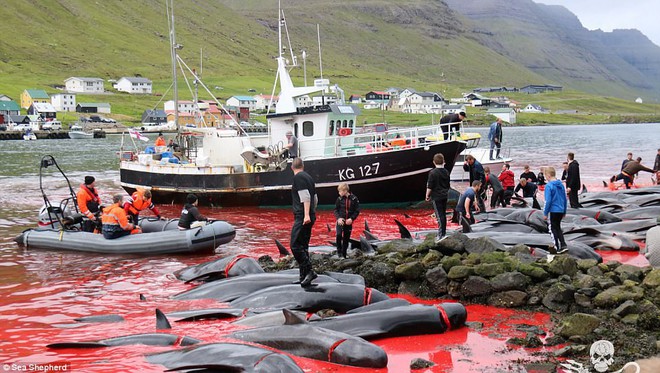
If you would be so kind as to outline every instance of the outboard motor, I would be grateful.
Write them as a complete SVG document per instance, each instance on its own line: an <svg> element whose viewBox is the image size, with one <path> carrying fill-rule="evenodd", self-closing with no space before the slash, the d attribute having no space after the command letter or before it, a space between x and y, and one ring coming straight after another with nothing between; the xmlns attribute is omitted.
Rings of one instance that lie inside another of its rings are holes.
<svg viewBox="0 0 660 373"><path fill-rule="evenodd" d="M64 223L64 225L70 227L75 223L71 223L77 220L72 213L69 207L65 207L64 210L60 207L43 205L39 212L38 229L60 229ZM76 215L80 215L78 222L79 224L82 220L82 215L76 214Z"/></svg>

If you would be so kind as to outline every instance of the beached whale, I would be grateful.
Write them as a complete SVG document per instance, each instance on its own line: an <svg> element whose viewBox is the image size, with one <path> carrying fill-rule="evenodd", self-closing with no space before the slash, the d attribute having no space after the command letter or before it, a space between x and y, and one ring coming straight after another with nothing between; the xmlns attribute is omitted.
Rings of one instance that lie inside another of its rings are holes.
<svg viewBox="0 0 660 373"><path fill-rule="evenodd" d="M145 334L138 334L111 338L93 341L69 342L61 342L48 344L47 347L55 349L74 348L94 348L133 345L164 346L172 346L176 345L187 346L194 345L202 342L192 337L163 333L147 333Z"/></svg>
<svg viewBox="0 0 660 373"><path fill-rule="evenodd" d="M272 347L293 355L303 357L345 365L368 368L383 368L387 366L388 356L382 348L361 338L345 333L320 327L310 323L285 309L282 312L286 320L285 325L272 326L240 331L229 334L228 337Z"/></svg>
<svg viewBox="0 0 660 373"><path fill-rule="evenodd" d="M285 315L280 308L276 310L268 311L259 313L255 313L256 310L251 310L242 318L232 321L232 324L255 328L270 326L284 325L286 321ZM288 310L290 312L295 314L302 319L309 321L319 320L322 318L315 313L310 313L302 311Z"/></svg>
<svg viewBox="0 0 660 373"><path fill-rule="evenodd" d="M212 281L223 278L239 276L257 273L264 273L264 271L256 260L245 255L234 255L217 259L188 267L175 271L174 274L178 279L186 282L197 281Z"/></svg>
<svg viewBox="0 0 660 373"><path fill-rule="evenodd" d="M240 298L236 299L230 303L231 307L238 308L283 308L316 312L323 309L332 309L337 312L344 313L350 310L364 305L378 302L389 299L387 295L375 289L367 288L361 285L326 282L304 288L299 285L284 285L266 288Z"/></svg>
<svg viewBox="0 0 660 373"><path fill-rule="evenodd" d="M237 343L213 343L154 354L145 356L149 363L163 365L170 370L175 371L185 370L199 372L234 372L257 373L305 373L289 356L263 348Z"/></svg>
<svg viewBox="0 0 660 373"><path fill-rule="evenodd" d="M327 329L338 331L367 339L426 334L439 334L451 329L462 327L465 323L467 316L467 312L464 306L459 303L445 303L434 306L430 306L418 304L404 305L383 309L377 309L361 312L353 313L317 320L309 323Z"/></svg>

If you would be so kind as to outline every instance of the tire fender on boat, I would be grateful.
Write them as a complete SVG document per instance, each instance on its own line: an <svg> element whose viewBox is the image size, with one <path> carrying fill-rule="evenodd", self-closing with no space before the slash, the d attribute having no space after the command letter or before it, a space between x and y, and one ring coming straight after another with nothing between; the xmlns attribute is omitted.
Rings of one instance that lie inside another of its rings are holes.
<svg viewBox="0 0 660 373"><path fill-rule="evenodd" d="M340 128L338 132L338 135L341 136L347 136L351 134L351 129L349 128Z"/></svg>

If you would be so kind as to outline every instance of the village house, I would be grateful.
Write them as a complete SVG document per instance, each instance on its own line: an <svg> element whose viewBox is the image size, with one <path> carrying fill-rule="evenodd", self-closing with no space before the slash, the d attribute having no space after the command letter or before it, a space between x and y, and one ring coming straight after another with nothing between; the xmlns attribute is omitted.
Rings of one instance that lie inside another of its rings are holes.
<svg viewBox="0 0 660 373"><path fill-rule="evenodd" d="M80 103L76 105L76 112L83 113L98 113L111 114L111 105L108 103Z"/></svg>
<svg viewBox="0 0 660 373"><path fill-rule="evenodd" d="M499 86L501 87L480 87L473 89L473 92L478 93L482 93L501 92L517 92L518 90L517 88L513 87Z"/></svg>
<svg viewBox="0 0 660 373"><path fill-rule="evenodd" d="M354 94L349 97L348 102L352 104L358 104L362 103L362 96L360 95L356 95Z"/></svg>
<svg viewBox="0 0 660 373"><path fill-rule="evenodd" d="M254 96L255 101L255 110L273 110L278 101L278 96L260 94ZM270 103L270 109L268 108Z"/></svg>
<svg viewBox="0 0 660 373"><path fill-rule="evenodd" d="M68 111L72 112L76 110L76 95L71 93L59 93L51 96L51 103L53 107L54 107L56 111Z"/></svg>
<svg viewBox="0 0 660 373"><path fill-rule="evenodd" d="M146 124L153 124L157 125L167 123L167 116L164 110L148 109L143 112L141 120L141 123Z"/></svg>
<svg viewBox="0 0 660 373"><path fill-rule="evenodd" d="M7 117L11 115L20 115L20 109L19 105L15 102L10 100L11 101L6 101L0 100L0 114L5 115L3 116Z"/></svg>
<svg viewBox="0 0 660 373"><path fill-rule="evenodd" d="M471 92L473 93L464 94L463 96L466 102L466 103L471 104L469 105L473 107L486 106L490 106L491 102L491 99L477 93Z"/></svg>
<svg viewBox="0 0 660 373"><path fill-rule="evenodd" d="M197 109L197 105L193 101L179 100L178 103L178 109L179 113L194 113ZM164 111L167 113L174 112L175 108L174 101L170 100L164 103Z"/></svg>
<svg viewBox="0 0 660 373"><path fill-rule="evenodd" d="M564 87L560 86L550 85L528 85L521 88L520 87L520 92L528 93L529 94L544 93L548 91L562 91Z"/></svg>
<svg viewBox="0 0 660 373"><path fill-rule="evenodd" d="M487 110L487 113L501 119L505 122L512 124L515 124L517 120L517 114L514 108L491 108Z"/></svg>
<svg viewBox="0 0 660 373"><path fill-rule="evenodd" d="M65 85L65 91L68 92L95 94L104 93L104 83L103 79L99 78L75 77L70 77L64 81Z"/></svg>
<svg viewBox="0 0 660 373"><path fill-rule="evenodd" d="M126 92L130 94L152 94L152 81L146 78L140 77L121 77L113 86L117 91Z"/></svg>
<svg viewBox="0 0 660 373"><path fill-rule="evenodd" d="M542 113L546 114L550 111L544 108L539 105L533 104L528 104L526 107L521 110L522 112L531 113Z"/></svg>
<svg viewBox="0 0 660 373"><path fill-rule="evenodd" d="M49 120L56 119L56 114L57 112L51 103L38 103L34 102L28 109L26 114L31 115L37 116L44 120L48 121Z"/></svg>
<svg viewBox="0 0 660 373"><path fill-rule="evenodd" d="M28 109L34 102L41 103L50 103L50 97L45 91L36 89L25 89L21 94L20 100L21 102L21 108Z"/></svg>
<svg viewBox="0 0 660 373"><path fill-rule="evenodd" d="M0 101L12 101L14 100L10 97L6 95L2 94L0 94Z"/></svg>
<svg viewBox="0 0 660 373"><path fill-rule="evenodd" d="M365 100L368 102L373 101L378 103L387 105L390 102L391 94L383 91L369 91L365 96Z"/></svg>
<svg viewBox="0 0 660 373"><path fill-rule="evenodd" d="M256 101L253 97L249 96L232 96L226 101L227 105L232 106L239 108L246 108L250 110L250 111L254 111L256 106Z"/></svg>
<svg viewBox="0 0 660 373"><path fill-rule="evenodd" d="M452 114L457 114L461 112L465 112L466 110L466 105L464 104L451 104L447 105L444 105L441 110L441 114L443 115Z"/></svg>

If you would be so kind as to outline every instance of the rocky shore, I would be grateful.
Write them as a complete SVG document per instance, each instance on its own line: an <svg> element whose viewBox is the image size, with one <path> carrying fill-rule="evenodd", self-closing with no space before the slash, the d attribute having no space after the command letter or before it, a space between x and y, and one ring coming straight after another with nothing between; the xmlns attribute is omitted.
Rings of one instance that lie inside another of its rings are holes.
<svg viewBox="0 0 660 373"><path fill-rule="evenodd" d="M466 304L480 304L549 313L553 316L554 324L551 337L545 338L542 330L530 330L525 338L510 338L509 343L526 347L555 346L545 357L548 362L557 363L559 356L589 363L591 343L604 339L612 342L615 350L613 367L620 367L628 362L660 354L660 269L634 266L613 261L599 264L596 260L576 259L566 255L538 258L530 248L524 245L507 247L487 237L472 239L457 233L436 244L432 235L422 242L407 240L394 240L380 247L375 255L366 255L358 250L352 250L348 259L338 259L336 255L313 253L311 259L317 272L334 271L359 274L365 278L367 285L387 293L409 294L420 298L456 300ZM267 271L277 271L296 267L295 260L288 256L276 262L267 255L258 260ZM479 328L479 323L473 323L470 327Z"/></svg>

